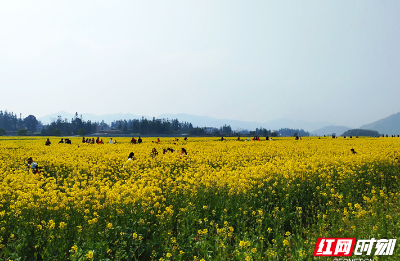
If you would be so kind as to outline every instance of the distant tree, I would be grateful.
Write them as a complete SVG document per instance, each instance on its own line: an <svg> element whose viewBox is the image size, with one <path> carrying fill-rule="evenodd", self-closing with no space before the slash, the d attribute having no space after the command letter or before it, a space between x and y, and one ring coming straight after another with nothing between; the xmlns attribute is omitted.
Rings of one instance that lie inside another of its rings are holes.
<svg viewBox="0 0 400 261"><path fill-rule="evenodd" d="M197 128L192 128L188 131L190 135L204 135L205 133L204 128L203 128L195 127Z"/></svg>
<svg viewBox="0 0 400 261"><path fill-rule="evenodd" d="M26 128L22 119L20 118L18 119L17 120L17 129L25 129Z"/></svg>
<svg viewBox="0 0 400 261"><path fill-rule="evenodd" d="M86 133L85 129L81 128L80 130L79 128L78 135L82 136L86 135Z"/></svg>
<svg viewBox="0 0 400 261"><path fill-rule="evenodd" d="M4 136L6 134L6 130L4 128L0 128L0 136Z"/></svg>
<svg viewBox="0 0 400 261"><path fill-rule="evenodd" d="M349 130L343 133L342 136L364 136L377 137L381 135L377 132L377 131L365 129L351 129L353 130Z"/></svg>
<svg viewBox="0 0 400 261"><path fill-rule="evenodd" d="M12 131L17 130L17 126L18 120L16 116L11 111L11 113L0 111L0 127L3 128L8 131Z"/></svg>
<svg viewBox="0 0 400 261"><path fill-rule="evenodd" d="M56 136L60 136L61 132L58 128L57 128L53 130L53 135Z"/></svg>
<svg viewBox="0 0 400 261"><path fill-rule="evenodd" d="M20 136L26 136L27 134L27 130L25 129L20 129L17 131L17 135Z"/></svg>
<svg viewBox="0 0 400 261"><path fill-rule="evenodd" d="M286 137L295 136L309 136L309 132L305 131L302 129L294 129L286 128L282 128L277 131L280 137L281 136ZM296 132L296 135L295 134Z"/></svg>
<svg viewBox="0 0 400 261"><path fill-rule="evenodd" d="M224 134L231 134L232 132L231 126L230 125L226 125L226 124L221 128L222 130L221 132Z"/></svg>
<svg viewBox="0 0 400 261"><path fill-rule="evenodd" d="M38 122L35 116L31 115L30 115L25 118L24 117L23 123L29 132L30 131L35 132L38 124Z"/></svg>
<svg viewBox="0 0 400 261"><path fill-rule="evenodd" d="M128 124L126 120L124 120L124 125L123 123L122 131L126 132L128 129Z"/></svg>
<svg viewBox="0 0 400 261"><path fill-rule="evenodd" d="M296 131L293 135L294 137L298 136L298 133Z"/></svg>
<svg viewBox="0 0 400 261"><path fill-rule="evenodd" d="M43 128L41 130L41 135L45 136L48 135L47 129Z"/></svg>

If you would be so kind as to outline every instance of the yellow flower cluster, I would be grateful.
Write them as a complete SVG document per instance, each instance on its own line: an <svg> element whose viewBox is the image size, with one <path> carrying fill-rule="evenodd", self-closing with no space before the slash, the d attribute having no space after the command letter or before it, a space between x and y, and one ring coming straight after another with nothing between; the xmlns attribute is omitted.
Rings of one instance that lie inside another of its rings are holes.
<svg viewBox="0 0 400 261"><path fill-rule="evenodd" d="M269 211L261 206L273 202L293 200L294 195L303 197L308 188L312 188L311 196L319 199L321 203L313 201L312 207L325 210L317 212L320 220L328 218L334 213L341 214L344 224L353 218L361 218L374 213L373 205L380 200L393 196L387 187L400 179L395 174L389 175L383 170L376 169L379 163L399 168L399 163L393 160L400 155L400 138L364 138L342 139L307 137L297 141L292 138L277 138L272 141L238 141L234 138L227 138L225 142L215 138L190 138L186 141L175 142L173 138L163 138L160 143L155 143L156 138L144 138L142 144L130 144L130 138L118 138L118 144L82 144L80 138L71 138L72 144L57 144L53 137L51 146L44 146L44 138L14 138L2 137L0 143L0 218L1 235L9 235L16 231L8 231L16 226L16 222L31 222L36 231L66 230L77 228L77 232L88 231L94 227L102 227L102 233L110 233L118 229L116 217L124 217L131 222L147 228L146 234L155 222L162 225L181 221L179 217L187 215L194 209L204 216L194 229L197 236L227 233L229 238L240 231L236 226L218 230L217 215L222 221L218 224L228 227L237 218L255 219L260 227L265 225L264 234L258 235L263 238L278 232L272 224L266 225L268 219L278 221L282 219L287 210L281 204ZM239 208L235 217L228 218L233 208L224 207L218 212L212 202L202 199L205 192L218 198L221 193L226 197L239 196L257 202L253 207ZM365 188L354 187L354 193L362 195L361 200L344 205L343 188L350 189L353 184L364 184ZM29 156L41 167L39 174L24 170ZM121 239L127 234L132 239L143 238L138 231L120 232ZM294 205L293 210L299 218L306 213L305 206ZM374 180L354 175L363 172L372 172L376 174ZM88 260L101 253L89 250L85 254ZM248 248L251 242L238 240L237 245ZM135 159L126 165L130 151L135 153ZM278 253L268 249L266 257L274 257ZM280 241L284 247L293 242L286 238ZM183 157L179 156L182 147L189 153ZM293 232L283 230L282 235L289 237ZM250 250L254 254L261 252L257 246ZM153 147L158 151L158 156L151 157ZM171 148L175 151L163 153L165 148ZM71 249L76 252L78 247L74 244ZM141 217L130 221L129 216ZM169 258L172 254L168 252L165 257ZM36 213L32 217L25 213ZM353 155L352 148L358 153ZM108 250L107 255L115 251ZM300 256L307 255L300 251ZM179 202L185 205L174 205ZM350 228L357 229L353 224ZM200 227L206 224L210 227Z"/></svg>

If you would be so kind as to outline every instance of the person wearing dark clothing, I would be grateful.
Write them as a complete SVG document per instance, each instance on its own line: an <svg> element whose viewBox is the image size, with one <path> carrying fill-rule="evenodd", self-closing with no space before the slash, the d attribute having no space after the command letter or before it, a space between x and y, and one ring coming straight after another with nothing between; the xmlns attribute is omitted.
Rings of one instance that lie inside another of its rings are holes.
<svg viewBox="0 0 400 261"><path fill-rule="evenodd" d="M187 155L187 153L186 149L182 148L181 151L180 156L183 157Z"/></svg>
<svg viewBox="0 0 400 261"><path fill-rule="evenodd" d="M59 144L62 143L64 143L64 139L62 137L61 140L60 139Z"/></svg>
<svg viewBox="0 0 400 261"><path fill-rule="evenodd" d="M131 152L128 157L128 160L134 160L135 159L134 154L135 153Z"/></svg>
<svg viewBox="0 0 400 261"><path fill-rule="evenodd" d="M131 152L128 157L127 161L125 162L124 167L127 167L131 165L136 158L135 159L134 154L135 153Z"/></svg>
<svg viewBox="0 0 400 261"><path fill-rule="evenodd" d="M142 142L142 140L140 136L139 136L138 140L138 144L141 144Z"/></svg>
<svg viewBox="0 0 400 261"><path fill-rule="evenodd" d="M49 139L47 139L45 143L46 146L49 146L51 143Z"/></svg>

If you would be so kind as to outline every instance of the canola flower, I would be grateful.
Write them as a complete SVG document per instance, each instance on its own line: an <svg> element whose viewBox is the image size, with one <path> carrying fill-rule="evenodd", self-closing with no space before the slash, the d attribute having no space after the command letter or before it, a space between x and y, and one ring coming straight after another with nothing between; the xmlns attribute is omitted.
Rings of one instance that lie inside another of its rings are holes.
<svg viewBox="0 0 400 261"><path fill-rule="evenodd" d="M152 138L144 138L144 143L132 145L129 138L119 138L117 144L81 144L79 138L72 138L72 145L54 143L45 147L43 138L4 138L0 139L0 255L0 259L25 259L39 255L44 259L70 260L119 257L161 259L189 260L193 259L214 260L231 258L232 252L237 260L306 260L311 259L317 237L397 238L399 234L396 223L399 218L399 163L394 160L400 153L400 138L361 138L357 139L305 138L296 142L293 138L278 138L273 141L237 141L234 137L222 142L217 138L194 138L174 144L173 138L165 138L159 143L151 143ZM43 168L40 174L24 171L24 163L29 156ZM161 152L163 148L172 148L177 152L149 156L153 146ZM128 153L135 152L135 161L124 167ZM177 153L183 146L189 154L183 158ZM350 148L356 148L357 154L352 154Z"/></svg>

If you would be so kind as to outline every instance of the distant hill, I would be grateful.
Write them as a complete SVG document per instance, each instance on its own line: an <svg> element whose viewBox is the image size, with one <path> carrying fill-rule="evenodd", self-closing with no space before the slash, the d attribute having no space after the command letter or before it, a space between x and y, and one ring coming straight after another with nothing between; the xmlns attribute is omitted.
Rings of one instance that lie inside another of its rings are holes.
<svg viewBox="0 0 400 261"><path fill-rule="evenodd" d="M273 130L276 130L282 128L302 129L309 132L323 127L328 125L332 125L332 123L328 122L313 121L297 120L283 118L281 119L272 120L267 122L266 121L267 126L271 126L269 128Z"/></svg>
<svg viewBox="0 0 400 261"><path fill-rule="evenodd" d="M326 135L331 135L334 133L338 136L342 135L345 132L351 129L351 128L344 126L327 126L322 128L311 132L311 135L321 136Z"/></svg>
<svg viewBox="0 0 400 261"><path fill-rule="evenodd" d="M376 121L372 123L361 126L360 129L366 129L375 130L382 134L394 135L392 134L399 135L400 133L400 112L399 112L383 119Z"/></svg>
<svg viewBox="0 0 400 261"><path fill-rule="evenodd" d="M198 126L199 127L214 127L218 128L224 125L230 125L233 130L242 129L254 130L261 127L269 129L267 125L259 122L249 122L236 120L224 119L218 119L213 117L205 116L199 116L186 114L182 113L183 114L163 114L158 116L158 118L178 119L180 121L184 121L192 123L194 127Z"/></svg>
<svg viewBox="0 0 400 261"><path fill-rule="evenodd" d="M306 131L314 130L330 124L329 122L311 122L302 120L282 119L278 119L265 122L254 122L225 119L218 119L213 117L192 115L181 113L183 114L162 114L155 117L157 118L164 119L177 119L182 122L185 121L191 123L195 127L220 127L226 124L231 126L232 130L241 130L245 129L250 130L254 130L257 128L263 128L271 130L277 130L283 128L302 129ZM78 113L79 118L82 114L82 119L86 121L89 120L99 122L103 121L109 124L116 120L141 119L141 116L128 113L124 113L103 115L97 115L90 113ZM64 121L65 117L69 121L76 116L74 113L68 113L64 111L60 111L60 112L44 116L45 117L37 118L44 124L48 124L58 119L59 114ZM153 118L148 116L142 116L146 118L150 120Z"/></svg>
<svg viewBox="0 0 400 261"><path fill-rule="evenodd" d="M308 131L323 127L331 123L325 122L312 122L301 120L297 120L287 119L283 118L264 122L253 122L236 120L224 119L219 119L211 117L205 116L200 116L185 114L163 114L158 116L160 118L167 118L172 119L176 118L180 121L184 121L189 122L193 124L193 126L206 127L220 127L224 125L230 125L233 130L244 129L250 130L254 130L257 128L263 128L271 130L277 130L283 128L302 129Z"/></svg>

